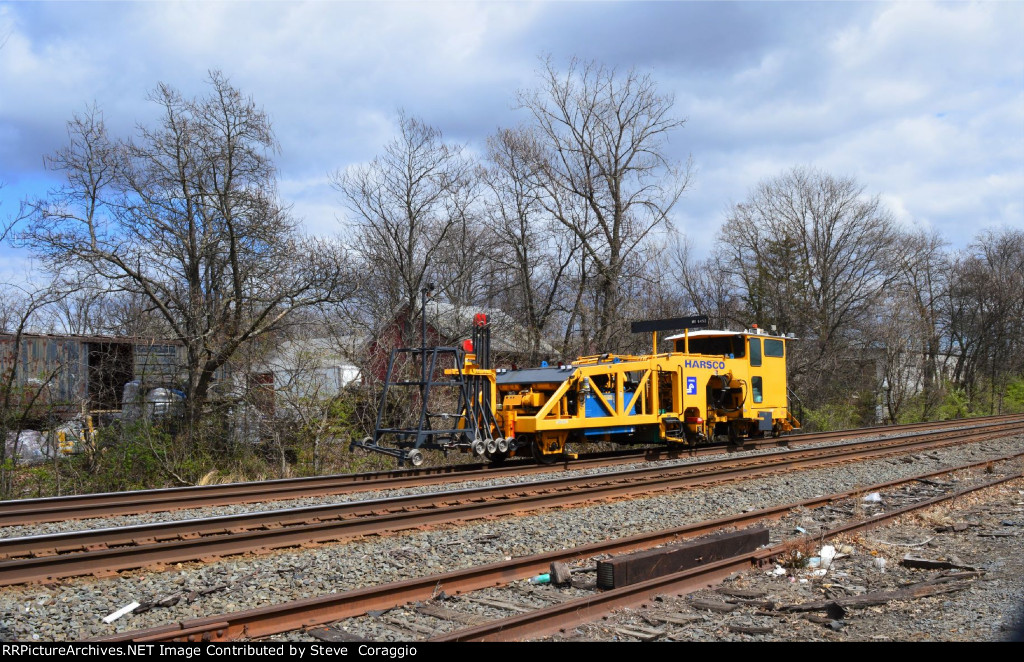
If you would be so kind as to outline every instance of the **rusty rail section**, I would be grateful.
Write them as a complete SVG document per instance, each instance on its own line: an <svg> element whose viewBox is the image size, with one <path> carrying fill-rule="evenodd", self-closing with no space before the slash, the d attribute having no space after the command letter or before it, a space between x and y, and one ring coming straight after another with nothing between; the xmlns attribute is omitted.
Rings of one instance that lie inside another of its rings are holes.
<svg viewBox="0 0 1024 662"><path fill-rule="evenodd" d="M470 518L524 511L552 505L563 505L623 494L669 489L727 479L732 480L773 470L782 471L796 467L876 456L880 453L901 452L935 444L966 443L962 430L937 433L920 433L878 440L854 442L828 447L707 461L684 465L641 468L598 475L565 477L510 486L506 485L322 505L299 508L36 536L0 539L0 559L67 554L80 551L135 547L163 542L190 541L201 537L254 532L269 539L272 532L295 533L303 524L321 524L332 527L344 519L350 527L357 518L366 523L391 513L398 516L387 521L392 528L373 525L342 537L395 530L394 525L409 521L407 528L450 521L461 521L459 506L466 506ZM976 434L1001 436L1010 428L1003 424L995 428L988 426ZM289 536L283 547L308 541ZM500 499L502 504L491 506L488 501Z"/></svg>
<svg viewBox="0 0 1024 662"><path fill-rule="evenodd" d="M521 580L547 570L553 561L568 562L600 555L621 554L643 550L727 529L743 527L766 520L779 519L798 507L812 509L874 491L881 491L901 485L1023 457L1024 451L995 459L931 471L910 477L713 520L550 552L479 566L274 605L100 637L95 641L228 641L244 637L259 638L363 615L369 611L394 608L415 601L427 601L442 590L453 595ZM869 525L973 491L1020 477L1019 472L954 493L928 500L868 521ZM722 561L723 576L765 561L780 553L777 547ZM629 586L636 593L629 605L643 602L654 594L672 591L683 592L681 588L646 583ZM583 599L554 618L547 627L554 631L571 626L572 614L601 596L595 595ZM459 640L504 638L501 623L489 624L488 633L460 630L452 636ZM801 537L785 543L787 549L818 540L822 534ZM694 581L691 587L702 588L719 572L717 565L710 573ZM522 636L538 636L539 627ZM616 593L612 601L622 598ZM617 605L603 607L605 611Z"/></svg>
<svg viewBox="0 0 1024 662"><path fill-rule="evenodd" d="M1017 414L972 419L865 428L824 433L798 434L775 439L748 440L741 446L708 446L685 449L655 448L590 454L574 461L553 465L537 465L531 461L510 463L497 467L480 464L452 465L380 472L371 472L240 483L6 501L0 502L0 527L151 512L290 499L422 486L461 481L482 480L513 475L549 473L647 461L658 461L775 447L789 447L875 435L948 428L954 425L977 426L1024 419Z"/></svg>
<svg viewBox="0 0 1024 662"><path fill-rule="evenodd" d="M761 565L809 543L854 531L869 529L906 514L983 489L1023 477L1024 473L1016 472L1009 475L904 507L868 520L852 522L812 536L802 536L750 554L744 554L643 582L568 601L549 607L477 626L462 629L430 639L430 641L512 641L552 634L590 622L615 609L637 606L653 599L657 594L668 593L683 595L720 582L733 573Z"/></svg>
<svg viewBox="0 0 1024 662"><path fill-rule="evenodd" d="M0 582L2 586L89 574L99 574L186 561L206 561L225 556L350 539L363 536L591 502L622 496L629 496L722 482L816 466L828 465L995 438L1024 428L1024 422L987 428L964 438L964 430L906 435L902 438L855 442L823 448L787 451L676 466L638 469L589 476L560 478L513 486L499 486L222 517L0 540Z"/></svg>

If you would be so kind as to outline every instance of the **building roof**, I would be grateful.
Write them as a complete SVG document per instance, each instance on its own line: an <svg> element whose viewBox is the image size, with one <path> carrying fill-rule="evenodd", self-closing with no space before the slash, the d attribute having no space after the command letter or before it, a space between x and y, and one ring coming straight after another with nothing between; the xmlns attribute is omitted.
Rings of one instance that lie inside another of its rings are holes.
<svg viewBox="0 0 1024 662"><path fill-rule="evenodd" d="M306 364L315 365L352 365L355 346L352 340L348 336L340 338L321 337L287 340L276 345L273 350L263 362L269 365L274 365L294 367Z"/></svg>
<svg viewBox="0 0 1024 662"><path fill-rule="evenodd" d="M26 331L21 333L22 339L33 339L38 338L84 342L103 343L120 343L166 345L172 345L181 344L178 339L169 338L165 339L141 336L118 336L108 335L31 332ZM13 332L0 331L0 337L7 339L13 339L17 334Z"/></svg>

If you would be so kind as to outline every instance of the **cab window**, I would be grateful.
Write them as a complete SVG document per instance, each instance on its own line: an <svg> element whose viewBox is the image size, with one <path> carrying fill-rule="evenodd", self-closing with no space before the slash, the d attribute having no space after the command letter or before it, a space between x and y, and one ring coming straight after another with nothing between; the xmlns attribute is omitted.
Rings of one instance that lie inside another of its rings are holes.
<svg viewBox="0 0 1024 662"><path fill-rule="evenodd" d="M763 392L762 377L756 376L752 378L752 387L751 387L754 403L761 403L763 400Z"/></svg>
<svg viewBox="0 0 1024 662"><path fill-rule="evenodd" d="M784 357L784 344L782 340L770 339L764 339L764 355L768 357Z"/></svg>
<svg viewBox="0 0 1024 662"><path fill-rule="evenodd" d="M732 356L741 359L744 355L744 344L741 336L717 336L715 337L701 337L689 339L689 350L691 354ZM676 339L677 351L683 352L684 343L683 339Z"/></svg>
<svg viewBox="0 0 1024 662"><path fill-rule="evenodd" d="M762 365L761 343L761 339L757 338L749 338L750 354L750 365L753 367L758 367Z"/></svg>

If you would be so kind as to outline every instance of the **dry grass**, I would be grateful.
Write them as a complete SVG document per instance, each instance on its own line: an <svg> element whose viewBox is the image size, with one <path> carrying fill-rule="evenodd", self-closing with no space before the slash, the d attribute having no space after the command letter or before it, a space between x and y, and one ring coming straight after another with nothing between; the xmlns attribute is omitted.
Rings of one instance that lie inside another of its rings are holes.
<svg viewBox="0 0 1024 662"><path fill-rule="evenodd" d="M195 485L200 486L224 484L242 482L259 481L268 480L267 474L261 474L254 476L243 475L233 472L222 472L218 470L211 470L201 478Z"/></svg>
<svg viewBox="0 0 1024 662"><path fill-rule="evenodd" d="M782 567L795 569L806 567L810 558L817 555L818 547L816 541L809 541L791 550L785 555L778 558L777 561Z"/></svg>

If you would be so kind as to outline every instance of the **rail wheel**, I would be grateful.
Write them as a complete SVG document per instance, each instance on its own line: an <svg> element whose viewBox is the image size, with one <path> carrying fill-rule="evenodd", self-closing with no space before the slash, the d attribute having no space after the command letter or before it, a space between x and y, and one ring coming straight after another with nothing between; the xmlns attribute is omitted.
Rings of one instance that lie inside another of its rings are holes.
<svg viewBox="0 0 1024 662"><path fill-rule="evenodd" d="M554 464L557 460L557 454L545 454L542 449L541 442L538 438L534 438L531 443L532 452L535 459L539 464L548 465Z"/></svg>

